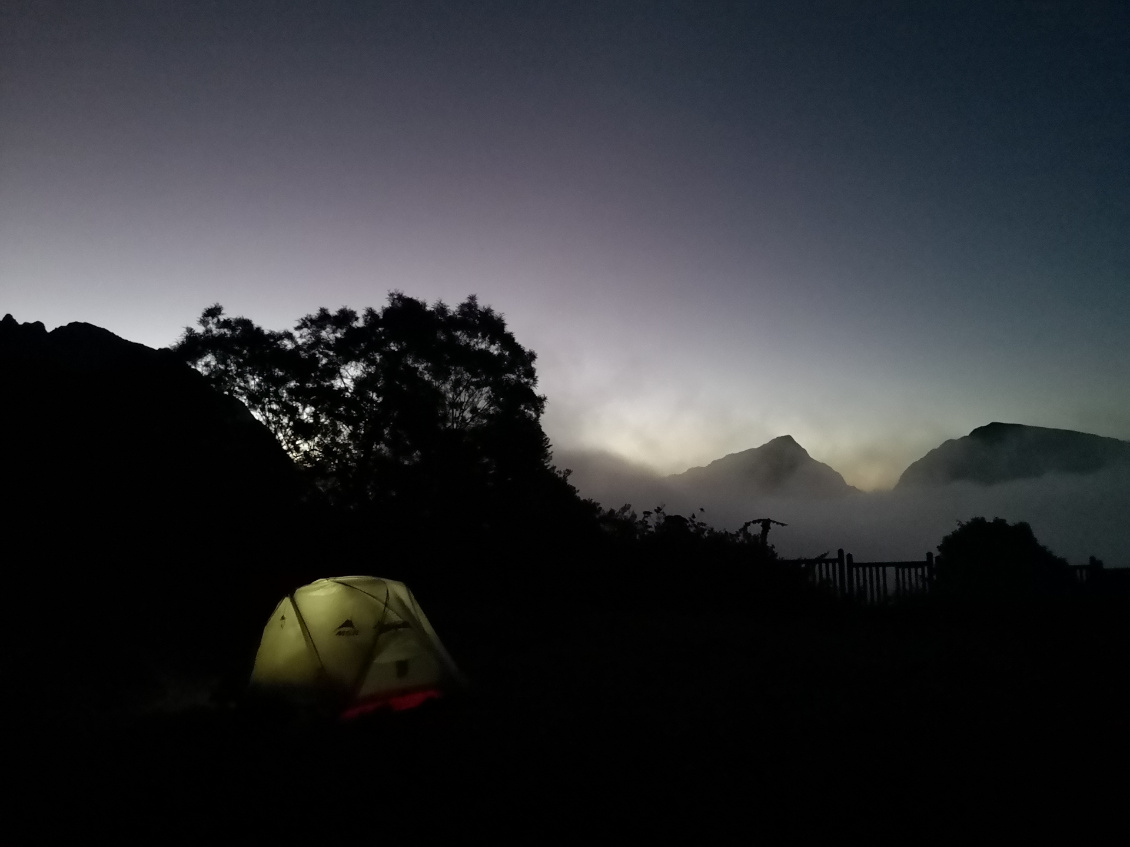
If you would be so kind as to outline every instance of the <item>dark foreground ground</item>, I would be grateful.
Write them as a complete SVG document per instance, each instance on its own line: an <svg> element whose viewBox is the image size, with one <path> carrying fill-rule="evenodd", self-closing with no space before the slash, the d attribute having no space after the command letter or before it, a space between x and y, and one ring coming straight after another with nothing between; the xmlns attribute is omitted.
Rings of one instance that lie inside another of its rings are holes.
<svg viewBox="0 0 1130 847"><path fill-rule="evenodd" d="M28 833L48 842L63 834L155 843L298 842L308 837L326 845L487 838L493 843L663 839L694 842L856 835L904 840L1012 838L1063 831L1077 838L1126 820L1128 713L1126 695L1130 633L1124 603L1091 603L1005 618L910 607L895 611L822 610L746 615L686 603L652 611L593 606L473 621L448 617L438 629L474 684L466 696L409 712L343 725L267 716L235 701L192 706L191 680L143 713L85 714L82 695L43 713L42 727L12 729L15 748L30 750L18 767L27 800L16 804L30 819Z"/></svg>

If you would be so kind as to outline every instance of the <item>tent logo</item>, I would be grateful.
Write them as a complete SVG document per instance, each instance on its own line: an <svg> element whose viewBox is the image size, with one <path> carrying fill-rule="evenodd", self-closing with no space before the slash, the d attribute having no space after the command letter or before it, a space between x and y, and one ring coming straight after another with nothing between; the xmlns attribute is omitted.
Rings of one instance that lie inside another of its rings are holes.
<svg viewBox="0 0 1130 847"><path fill-rule="evenodd" d="M335 634L337 636L355 636L359 635L359 631L353 623L351 619L346 619L337 628Z"/></svg>

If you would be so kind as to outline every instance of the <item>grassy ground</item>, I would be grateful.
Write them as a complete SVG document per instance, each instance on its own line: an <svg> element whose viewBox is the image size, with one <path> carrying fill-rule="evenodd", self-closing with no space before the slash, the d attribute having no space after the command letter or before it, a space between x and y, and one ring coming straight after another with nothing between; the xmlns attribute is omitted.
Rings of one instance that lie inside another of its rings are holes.
<svg viewBox="0 0 1130 847"><path fill-rule="evenodd" d="M467 695L418 710L345 725L268 719L239 705L205 704L201 689L210 679L167 676L163 700L151 697L149 714L120 712L47 727L28 771L29 785L48 786L69 812L42 821L44 827L106 828L122 840L198 843L247 826L292 836L307 830L328 842L380 826L438 838L479 830L497 841L552 841L570 835L652 834L711 841L729 831L789 834L858 832L902 838L996 826L1014 834L1063 824L1078 833L1102 819L1119 789L1125 797L1127 609L1093 604L1004 617L926 607L866 611L828 609L747 615L677 605L626 610L592 605L467 620L449 619L440 633L474 684Z"/></svg>

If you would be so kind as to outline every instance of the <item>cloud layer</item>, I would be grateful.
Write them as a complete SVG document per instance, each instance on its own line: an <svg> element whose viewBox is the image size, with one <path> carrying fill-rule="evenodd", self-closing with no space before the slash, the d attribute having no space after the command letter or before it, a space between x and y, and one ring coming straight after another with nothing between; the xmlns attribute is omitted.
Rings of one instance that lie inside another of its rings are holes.
<svg viewBox="0 0 1130 847"><path fill-rule="evenodd" d="M906 490L859 493L832 499L769 497L750 498L722 488L692 493L673 480L608 454L578 451L558 453L557 465L574 470L571 480L583 496L593 498L608 508L630 503L638 512L663 504L669 514L705 510L700 516L713 526L732 530L751 518L770 517L790 525L772 529L770 540L785 557L811 556L842 547L859 561L921 559L961 522L977 516L1029 522L1041 543L1073 563L1083 563L1093 554L1110 566L1130 566L1130 537L1126 532L1126 506L1130 501L1130 471L1116 468L1088 475L1049 475L1036 479L985 486L965 482Z"/></svg>

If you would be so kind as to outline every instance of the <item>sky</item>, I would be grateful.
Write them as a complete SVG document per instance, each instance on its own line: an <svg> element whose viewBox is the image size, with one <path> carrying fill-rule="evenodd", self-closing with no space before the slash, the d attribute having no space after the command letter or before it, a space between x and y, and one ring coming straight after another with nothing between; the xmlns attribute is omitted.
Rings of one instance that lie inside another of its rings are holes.
<svg viewBox="0 0 1130 847"><path fill-rule="evenodd" d="M1130 6L1124 2L819 2L586 2L244 2L4 1L0 6L0 311L50 327L85 320L152 347L168 345L212 303L276 330L319 308L380 306L390 290L455 304L471 293L503 314L520 343L536 351L547 433L559 451L602 451L667 474L788 434L863 490L888 489L907 465L938 444L996 420L1130 438L1130 44Z"/></svg>

